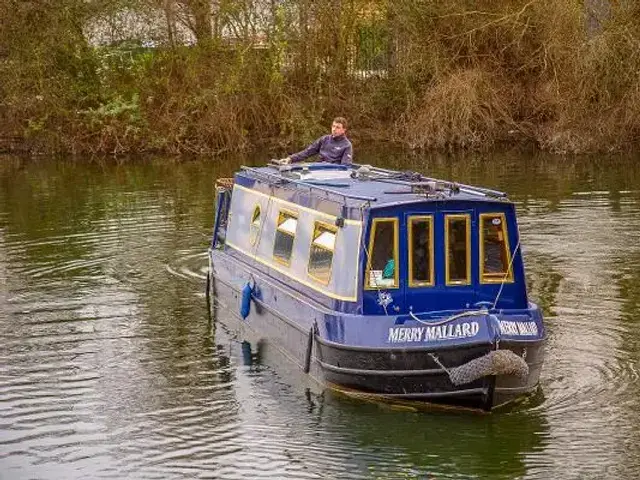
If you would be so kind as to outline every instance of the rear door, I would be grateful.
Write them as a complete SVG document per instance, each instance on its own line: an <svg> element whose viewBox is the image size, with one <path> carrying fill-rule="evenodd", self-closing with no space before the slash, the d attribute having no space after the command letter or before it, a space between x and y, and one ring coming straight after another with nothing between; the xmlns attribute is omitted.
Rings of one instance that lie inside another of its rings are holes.
<svg viewBox="0 0 640 480"><path fill-rule="evenodd" d="M417 313L427 311L471 308L477 300L475 281L476 270L474 263L477 239L474 233L474 210L446 210L442 211L406 214L407 231L406 246L407 265L405 282L406 286L405 300L407 308Z"/></svg>
<svg viewBox="0 0 640 480"><path fill-rule="evenodd" d="M474 277L477 270L474 266L477 238L473 233L475 231L473 222L475 217L473 210L458 210L454 211L443 211L439 213L442 232L441 265L441 272L442 276L441 291L439 295L442 309L460 309L473 307L477 300Z"/></svg>
<svg viewBox="0 0 640 480"><path fill-rule="evenodd" d="M403 246L406 252L407 259L405 273L405 301L407 308L417 313L433 309L437 302L435 292L437 288L436 277L436 253L440 247L440 242L436 242L436 215L432 212L405 214L406 234L406 240Z"/></svg>

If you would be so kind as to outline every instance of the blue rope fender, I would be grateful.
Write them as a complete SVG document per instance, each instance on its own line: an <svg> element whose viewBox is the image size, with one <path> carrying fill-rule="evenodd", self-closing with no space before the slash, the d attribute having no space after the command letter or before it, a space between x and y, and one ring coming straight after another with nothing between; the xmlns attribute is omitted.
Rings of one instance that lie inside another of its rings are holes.
<svg viewBox="0 0 640 480"><path fill-rule="evenodd" d="M251 299L253 291L253 288L248 281L242 289L242 296L240 308L240 314L243 320L247 318L250 312L251 303Z"/></svg>

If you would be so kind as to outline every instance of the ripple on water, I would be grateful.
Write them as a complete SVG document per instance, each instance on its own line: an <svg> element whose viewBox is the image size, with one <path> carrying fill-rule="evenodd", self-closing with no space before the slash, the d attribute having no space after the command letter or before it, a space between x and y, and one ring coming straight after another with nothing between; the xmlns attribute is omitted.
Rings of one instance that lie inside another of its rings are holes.
<svg viewBox="0 0 640 480"><path fill-rule="evenodd" d="M208 322L203 294L210 226L213 176L208 161L185 164L160 162L151 166L118 165L94 175L79 165L44 175L33 169L22 187L0 192L0 280L0 340L0 470L11 478L466 478L636 478L639 470L639 339L636 333L639 313L640 211L637 190L616 191L608 186L572 188L572 178L560 179L557 185L534 186L516 199L532 297L544 307L549 339L540 395L508 411L490 416L398 412L307 393L307 384L291 375L281 359L266 365L242 365L238 331L225 332ZM75 201L56 209L68 196ZM72 195L55 195L67 187Z"/></svg>
<svg viewBox="0 0 640 480"><path fill-rule="evenodd" d="M176 253L179 256L166 266L168 272L177 277L192 280L199 280L206 279L208 270L208 255L206 251L197 250L195 251L184 251Z"/></svg>

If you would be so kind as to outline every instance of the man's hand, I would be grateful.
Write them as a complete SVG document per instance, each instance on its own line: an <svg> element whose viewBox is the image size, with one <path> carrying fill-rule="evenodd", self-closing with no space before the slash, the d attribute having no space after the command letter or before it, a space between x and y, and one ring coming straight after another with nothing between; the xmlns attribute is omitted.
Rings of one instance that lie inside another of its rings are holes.
<svg viewBox="0 0 640 480"><path fill-rule="evenodd" d="M273 165L281 166L288 165L290 162L290 158L288 157L281 159L271 159L269 163Z"/></svg>

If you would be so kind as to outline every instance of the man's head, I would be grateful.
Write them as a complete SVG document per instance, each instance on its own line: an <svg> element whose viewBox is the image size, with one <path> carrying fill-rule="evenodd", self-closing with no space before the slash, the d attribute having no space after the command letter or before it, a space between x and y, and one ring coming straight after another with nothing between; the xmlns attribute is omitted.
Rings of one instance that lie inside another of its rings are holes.
<svg viewBox="0 0 640 480"><path fill-rule="evenodd" d="M331 136L335 137L343 135L346 133L347 125L347 120L343 117L337 117L333 119L331 130Z"/></svg>

